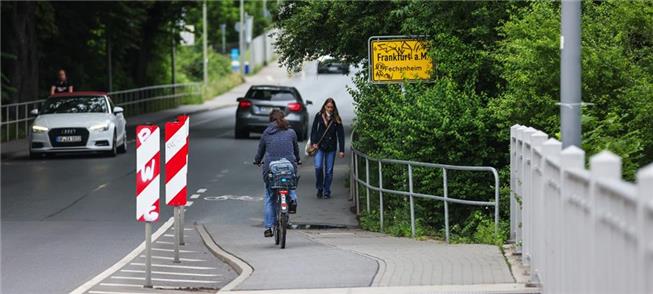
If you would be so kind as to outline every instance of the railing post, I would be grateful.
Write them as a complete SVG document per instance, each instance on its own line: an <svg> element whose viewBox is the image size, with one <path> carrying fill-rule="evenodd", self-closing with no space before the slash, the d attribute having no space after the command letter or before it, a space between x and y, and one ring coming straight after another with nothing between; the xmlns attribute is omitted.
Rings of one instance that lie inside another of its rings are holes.
<svg viewBox="0 0 653 294"><path fill-rule="evenodd" d="M19 107L18 103L15 107L15 119L14 117L15 125L15 139L18 139L19 135L19 124L18 120L19 114Z"/></svg>
<svg viewBox="0 0 653 294"><path fill-rule="evenodd" d="M639 170L637 174L637 223L637 251L638 263L635 268L636 274L636 282L635 293L653 293L653 282L650 278L653 274L653 257L648 244L653 244L653 235L649 233L653 224L653 219L647 216L649 213L648 203L653 203L653 163Z"/></svg>
<svg viewBox="0 0 653 294"><path fill-rule="evenodd" d="M591 202L590 207L592 223L590 227L590 257L591 263L586 272L591 279L588 286L592 288L586 293L614 293L612 280L615 274L612 262L615 254L620 254L612 250L613 242L610 237L608 237L604 227L601 223L602 215L610 215L610 207L607 207L604 203L607 199L599 199L601 193L597 184L597 180L602 179L621 179L621 158L614 154L608 151L603 151L591 157L590 162L590 172L591 176L590 195Z"/></svg>
<svg viewBox="0 0 653 294"><path fill-rule="evenodd" d="M569 179L568 170L584 170L585 158L585 151L573 145L564 149L560 154L561 175L560 186L561 206L559 214L560 222L562 224L559 228L561 231L560 237L556 241L556 247L559 254L552 269L556 282L551 292L560 293L578 293L582 291L578 286L583 284L583 281L572 279L571 275L582 272L582 265L588 262L583 252L574 252L581 248L586 249L587 240L580 242L575 242L578 236L573 236L574 232L578 228L584 225L581 223L571 223L572 217L571 213L578 213L570 209L569 194L577 193L568 185ZM587 228L581 228L582 231Z"/></svg>
<svg viewBox="0 0 653 294"><path fill-rule="evenodd" d="M412 167L409 163L408 166L409 187L409 199L410 209L411 229L411 234L414 239L415 237L415 213L414 208L413 189Z"/></svg>
<svg viewBox="0 0 653 294"><path fill-rule="evenodd" d="M28 132L29 116L28 105L30 104L25 104L24 107L25 107L24 118L24 126L25 124L24 133L25 137L27 138L29 130Z"/></svg>
<svg viewBox="0 0 653 294"><path fill-rule="evenodd" d="M379 189L379 210L380 232L384 232L384 215L383 200L383 191L382 193L383 186L382 181L383 183L382 170L382 162L380 158L378 161L378 173L379 179L378 177Z"/></svg>
<svg viewBox="0 0 653 294"><path fill-rule="evenodd" d="M446 168L442 168L443 180L443 196L445 200L444 201L444 210L445 232L445 239L448 244L449 242L450 234L449 227L449 223L448 202L448 183L447 172Z"/></svg>
<svg viewBox="0 0 653 294"><path fill-rule="evenodd" d="M517 231L518 227L517 210L518 208L515 196L516 186L516 178L515 176L517 160L516 159L517 155L516 151L517 143L516 137L517 130L520 125L516 124L510 128L510 192L510 240L517 243Z"/></svg>
<svg viewBox="0 0 653 294"><path fill-rule="evenodd" d="M366 210L368 214L370 211L370 204L369 187L370 183L369 178L369 160L367 156L365 156L366 168Z"/></svg>
<svg viewBox="0 0 653 294"><path fill-rule="evenodd" d="M360 215L359 187L358 178L359 180L358 171L358 154L355 152L353 152L354 159L354 163L355 181L354 180L355 186L355 199L356 211L357 215Z"/></svg>

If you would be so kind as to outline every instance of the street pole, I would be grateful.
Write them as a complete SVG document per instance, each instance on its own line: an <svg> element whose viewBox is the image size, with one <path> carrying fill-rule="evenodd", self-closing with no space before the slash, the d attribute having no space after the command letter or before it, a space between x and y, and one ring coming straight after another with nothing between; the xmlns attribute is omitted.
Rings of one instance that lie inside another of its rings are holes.
<svg viewBox="0 0 653 294"><path fill-rule="evenodd" d="M112 92L113 91L112 86L112 50L111 41L109 36L108 35L106 39L107 53L107 57L108 77L108 92Z"/></svg>
<svg viewBox="0 0 653 294"><path fill-rule="evenodd" d="M563 0L561 8L561 31L560 46L561 50L560 79L560 104L562 148L574 145L581 148L581 103L582 99L581 82L581 4L580 0Z"/></svg>
<svg viewBox="0 0 653 294"><path fill-rule="evenodd" d="M240 0L240 19L239 40L239 62L240 74L244 76L244 59L245 51L244 53L245 47L245 27L244 6L244 0Z"/></svg>
<svg viewBox="0 0 653 294"><path fill-rule="evenodd" d="M208 68L207 43L207 4L206 0L204 0L203 3L203 77L204 85L206 85L208 81L208 73L207 68Z"/></svg>
<svg viewBox="0 0 653 294"><path fill-rule="evenodd" d="M224 23L220 25L221 35L221 45L222 53L225 54L226 54L226 23L225 25Z"/></svg>
<svg viewBox="0 0 653 294"><path fill-rule="evenodd" d="M175 85L176 83L176 44L175 29L173 29L172 32L171 56L171 60L172 68L171 72L172 84ZM175 94L175 87L172 88L173 94Z"/></svg>
<svg viewBox="0 0 653 294"><path fill-rule="evenodd" d="M144 285L145 288L151 288L153 287L151 275L151 253L152 231L152 223L148 221L148 222L145 223L145 232L146 238L145 242L146 248L146 258L145 262L146 268L146 275Z"/></svg>

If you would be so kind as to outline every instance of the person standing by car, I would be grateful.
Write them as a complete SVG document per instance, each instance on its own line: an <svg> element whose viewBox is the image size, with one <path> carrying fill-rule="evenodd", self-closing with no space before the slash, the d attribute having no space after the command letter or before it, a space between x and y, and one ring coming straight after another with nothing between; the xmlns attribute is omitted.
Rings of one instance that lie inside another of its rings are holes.
<svg viewBox="0 0 653 294"><path fill-rule="evenodd" d="M301 164L297 139L297 135L293 129L289 127L289 122L285 119L285 115L281 110L275 109L269 113L269 123L260 139L257 152L254 161L257 165L263 164L263 179L266 185L264 203L264 224L265 228L264 237L272 237L273 234L271 229L276 221L276 217L273 194L266 180L269 169L270 162L284 158L293 163L296 172L297 164ZM291 200L289 208L289 213L296 213L297 205L297 197L296 190L289 190Z"/></svg>
<svg viewBox="0 0 653 294"><path fill-rule="evenodd" d="M344 158L344 148L345 143L344 134L344 128L334 99L329 96L324 103L319 113L316 114L313 122L311 136L312 147L318 150L315 154L314 161L316 180L317 197L327 199L331 197L331 185L333 177L333 169L337 150L339 158Z"/></svg>
<svg viewBox="0 0 653 294"><path fill-rule="evenodd" d="M51 95L58 93L71 92L72 94L73 90L73 85L68 81L65 70L63 69L59 69L57 77L58 75L57 81L56 81L51 85L50 94Z"/></svg>

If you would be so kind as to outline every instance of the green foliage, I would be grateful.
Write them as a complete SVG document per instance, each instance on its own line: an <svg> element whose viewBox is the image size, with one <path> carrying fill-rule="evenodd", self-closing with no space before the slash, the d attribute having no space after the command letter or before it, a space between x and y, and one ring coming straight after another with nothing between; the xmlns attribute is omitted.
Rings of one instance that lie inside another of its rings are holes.
<svg viewBox="0 0 653 294"><path fill-rule="evenodd" d="M606 148L623 157L625 177L632 179L637 168L653 160L653 115L651 111L653 98L653 71L650 54L653 47L653 3L636 1L609 1L598 3L586 1L583 5L582 65L583 69L583 101L591 104L583 108L583 147L590 155ZM559 108L556 104L559 100L559 5L552 2L535 2L513 15L500 29L503 38L494 55L506 84L501 94L489 104L493 116L499 124L500 137L508 138L509 126L516 123L533 126L551 134L559 134Z"/></svg>
<svg viewBox="0 0 653 294"><path fill-rule="evenodd" d="M296 70L304 60L328 54L367 66L367 39L372 36L402 34L427 36L434 65L433 83L406 84L403 94L398 85L369 84L365 70L354 78L355 86L350 89L356 105L356 147L372 156L449 164L494 166L498 169L502 183L500 201L500 235L495 239L492 209L449 204L453 236L458 241L497 244L507 237L507 220L509 213L508 129L514 124L529 125L559 137L559 105L560 53L559 48L560 18L559 3L546 1L510 2L467 1L462 2L403 1L367 2L360 1L286 2L280 7L276 25L282 31L278 39L281 62ZM636 169L653 160L653 16L653 1L583 1L582 29L583 101L591 104L583 108L583 147L589 155L608 148L623 157L625 177L632 179ZM485 201L494 199L492 176L466 172L448 173L450 197ZM417 222L425 234L443 235L443 204L437 201L419 200L415 202ZM403 236L410 234L409 214L403 197L386 197L386 232ZM442 195L441 172L436 170L415 170L415 189L422 193ZM405 169L384 166L384 187L406 191ZM365 228L377 229L376 214L372 212L361 219Z"/></svg>

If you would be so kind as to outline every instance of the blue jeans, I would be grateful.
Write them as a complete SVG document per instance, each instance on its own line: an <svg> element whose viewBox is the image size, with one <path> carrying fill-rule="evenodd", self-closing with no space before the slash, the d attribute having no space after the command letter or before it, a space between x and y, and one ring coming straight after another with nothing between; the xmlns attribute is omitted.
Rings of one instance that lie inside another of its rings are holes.
<svg viewBox="0 0 653 294"><path fill-rule="evenodd" d="M272 189L268 188L266 184L265 191L266 191L264 199L264 225L266 229L273 227L276 222L276 208L275 204L276 200L273 193ZM297 200L297 195L296 190L290 190L289 193L291 200Z"/></svg>
<svg viewBox="0 0 653 294"><path fill-rule="evenodd" d="M326 151L319 149L315 155L314 160L315 171L316 177L316 189L323 191L324 195L331 195L331 185L333 178L333 171L336 154L336 151Z"/></svg>

